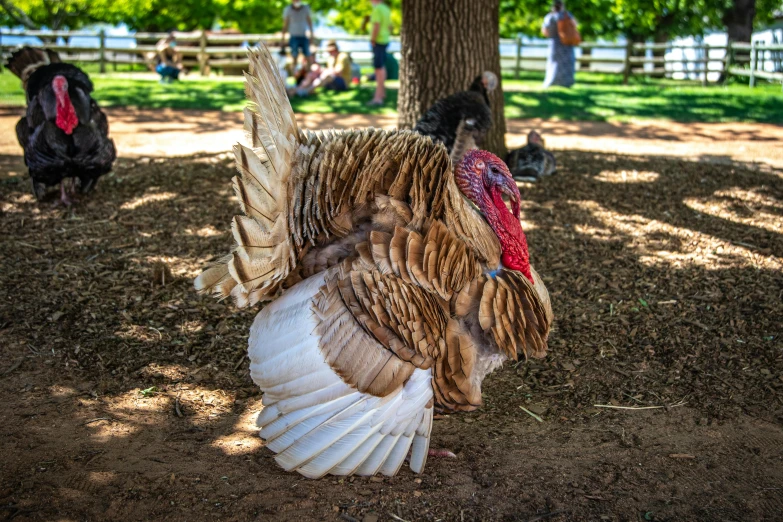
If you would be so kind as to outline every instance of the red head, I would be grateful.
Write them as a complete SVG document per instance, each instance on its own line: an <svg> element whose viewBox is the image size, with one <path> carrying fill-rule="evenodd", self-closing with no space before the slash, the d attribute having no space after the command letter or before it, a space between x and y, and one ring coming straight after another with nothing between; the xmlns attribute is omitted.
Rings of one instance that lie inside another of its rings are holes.
<svg viewBox="0 0 783 522"><path fill-rule="evenodd" d="M52 86L56 99L56 125L68 135L72 134L73 130L79 123L75 110L71 102L68 92L68 83L65 77L61 75L56 75L52 82Z"/></svg>
<svg viewBox="0 0 783 522"><path fill-rule="evenodd" d="M502 251L502 263L506 267L520 272L533 282L529 261L527 242L519 220L520 208L520 198L519 191L505 163L496 156L488 152L480 150L470 150L465 154L455 170L455 180L461 192L476 205L499 239ZM512 212L509 211L503 199L503 193L510 197Z"/></svg>

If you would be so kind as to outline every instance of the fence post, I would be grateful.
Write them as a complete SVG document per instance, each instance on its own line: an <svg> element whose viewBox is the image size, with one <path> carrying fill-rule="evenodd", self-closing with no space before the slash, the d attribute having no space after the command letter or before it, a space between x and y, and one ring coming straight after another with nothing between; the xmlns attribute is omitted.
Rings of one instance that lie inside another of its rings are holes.
<svg viewBox="0 0 783 522"><path fill-rule="evenodd" d="M99 46L100 44L99 53L100 73L106 73L106 61L105 56L106 38L105 29L102 28L99 32Z"/></svg>
<svg viewBox="0 0 783 522"><path fill-rule="evenodd" d="M755 70L757 63L757 58L756 41L751 41L751 54L750 59L751 57L750 70L750 77L749 84L751 88L755 87Z"/></svg>
<svg viewBox="0 0 783 522"><path fill-rule="evenodd" d="M631 73L631 63L630 59L633 51L633 43L632 39L629 39L626 46L626 52L624 61L623 78L623 84L627 86Z"/></svg>
<svg viewBox="0 0 783 522"><path fill-rule="evenodd" d="M728 83L731 74L730 70L732 66L733 56L732 41L727 41L725 61L723 76L723 80L724 84Z"/></svg>
<svg viewBox="0 0 783 522"><path fill-rule="evenodd" d="M206 54L207 44L207 39L206 30L201 30L200 41L199 66L201 76L206 76L207 72L208 59L208 55Z"/></svg>
<svg viewBox="0 0 783 522"><path fill-rule="evenodd" d="M708 44L704 44L704 55L703 71L702 86L706 88L707 82L707 77L709 70L709 57L710 47Z"/></svg>
<svg viewBox="0 0 783 522"><path fill-rule="evenodd" d="M521 63L522 47L522 42L521 35L517 33L516 44L516 54L515 71L514 75L517 80L520 78Z"/></svg>

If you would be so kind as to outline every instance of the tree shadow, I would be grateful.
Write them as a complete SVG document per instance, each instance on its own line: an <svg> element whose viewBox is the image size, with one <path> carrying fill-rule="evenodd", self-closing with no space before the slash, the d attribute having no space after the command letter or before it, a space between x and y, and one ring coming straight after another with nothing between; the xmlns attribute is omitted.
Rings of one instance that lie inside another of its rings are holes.
<svg viewBox="0 0 783 522"><path fill-rule="evenodd" d="M779 456L769 444L782 439L778 424L783 414L778 376L783 372L780 349L783 172L749 166L566 151L558 154L559 174L522 186L524 220L533 262L551 291L556 318L547 359L508 366L491 376L484 387L485 407L475 414L450 416L435 423L433 445L459 450L456 462L430 461L421 485L404 469L397 478L307 481L279 469L253 435L252 414L259 406L245 356L248 329L256 310L241 310L193 292L191 280L205 264L231 249L230 222L237 209L229 182L235 171L228 155L118 161L114 173L101 179L94 193L69 211L36 204L22 183L0 183L2 270L0 277L0 352L5 360L22 362L0 382L5 398L3 501L33 518L130 518L327 519L343 513L358 519L371 512L393 513L400 518L509 518L534 514L552 501L589 519L645 508L666 519L706 519L718 512L764 518L771 504L746 500L778 479L769 475ZM669 480L670 460L650 457L687 452L700 456L681 483L682 469ZM664 406L668 408L630 415L595 406ZM699 473L711 481L711 504L705 509L705 490L693 486ZM659 488L680 483L679 502L671 504ZM163 283L155 272L164 263L174 278ZM519 496L519 476L538 476ZM518 407L534 408L546 421L537 423ZM719 466L705 456L721 454ZM612 504L584 497L613 498ZM730 476L744 476L740 487Z"/></svg>

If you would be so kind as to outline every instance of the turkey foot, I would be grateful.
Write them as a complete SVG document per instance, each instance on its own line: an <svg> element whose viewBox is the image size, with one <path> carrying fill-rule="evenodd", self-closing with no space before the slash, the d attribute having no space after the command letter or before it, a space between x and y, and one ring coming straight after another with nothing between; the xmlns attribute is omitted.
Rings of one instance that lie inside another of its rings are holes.
<svg viewBox="0 0 783 522"><path fill-rule="evenodd" d="M62 205L68 207L72 205L74 201L70 196L68 192L65 187L65 180L60 182L61 192L61 196L59 200L55 202L54 206L58 206Z"/></svg>
<svg viewBox="0 0 783 522"><path fill-rule="evenodd" d="M445 449L436 449L432 448L428 450L428 456L432 457L443 458L457 458L455 454L449 450Z"/></svg>

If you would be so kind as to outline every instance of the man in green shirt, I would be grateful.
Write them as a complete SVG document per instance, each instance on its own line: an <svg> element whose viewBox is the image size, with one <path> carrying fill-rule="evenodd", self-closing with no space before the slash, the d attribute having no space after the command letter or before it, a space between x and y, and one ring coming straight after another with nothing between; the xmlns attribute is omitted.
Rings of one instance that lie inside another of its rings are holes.
<svg viewBox="0 0 783 522"><path fill-rule="evenodd" d="M387 48L390 40L391 24L391 15L389 7L381 0L371 0L373 7L370 19L371 42L373 53L373 65L375 70L376 84L376 88L375 95L368 105L378 106L383 105L385 98L385 86L386 72L385 65Z"/></svg>

